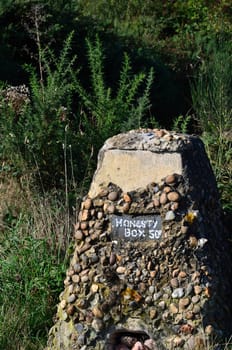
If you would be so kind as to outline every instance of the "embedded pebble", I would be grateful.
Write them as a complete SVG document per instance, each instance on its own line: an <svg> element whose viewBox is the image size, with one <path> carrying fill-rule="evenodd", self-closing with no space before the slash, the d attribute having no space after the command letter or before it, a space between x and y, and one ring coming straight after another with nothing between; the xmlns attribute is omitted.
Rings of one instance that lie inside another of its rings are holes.
<svg viewBox="0 0 232 350"><path fill-rule="evenodd" d="M65 308L67 304L66 300L62 300L60 303L60 307L63 309L65 309Z"/></svg>
<svg viewBox="0 0 232 350"><path fill-rule="evenodd" d="M172 296L172 298L182 298L184 295L184 289L182 288L177 288L173 291Z"/></svg>
<svg viewBox="0 0 232 350"><path fill-rule="evenodd" d="M76 240L82 240L83 239L83 235L82 231L79 230L75 231L75 232L74 236Z"/></svg>
<svg viewBox="0 0 232 350"><path fill-rule="evenodd" d="M127 203L127 202L123 205L122 209L123 213L127 213L129 211L130 207L130 203Z"/></svg>
<svg viewBox="0 0 232 350"><path fill-rule="evenodd" d="M175 288L179 287L179 282L177 278L172 278L174 279L171 279L170 283L173 288Z"/></svg>
<svg viewBox="0 0 232 350"><path fill-rule="evenodd" d="M174 174L170 175L168 175L165 179L166 184L174 184L176 180L176 178Z"/></svg>
<svg viewBox="0 0 232 350"><path fill-rule="evenodd" d="M180 271L178 275L179 280L180 279L184 279L187 275L185 271Z"/></svg>
<svg viewBox="0 0 232 350"><path fill-rule="evenodd" d="M156 293L154 293L153 298L154 301L157 301L162 295L162 293L160 292Z"/></svg>
<svg viewBox="0 0 232 350"><path fill-rule="evenodd" d="M81 265L77 263L73 265L73 268L76 273L79 273L82 269Z"/></svg>
<svg viewBox="0 0 232 350"><path fill-rule="evenodd" d="M73 303L76 299L76 295L75 294L71 294L67 299L68 304L69 303Z"/></svg>
<svg viewBox="0 0 232 350"><path fill-rule="evenodd" d="M110 192L108 195L108 199L111 201L113 201L117 200L118 196L118 193L116 191L112 191L114 192Z"/></svg>
<svg viewBox="0 0 232 350"><path fill-rule="evenodd" d="M123 194L123 199L126 203L130 203L132 201L130 195L126 193Z"/></svg>
<svg viewBox="0 0 232 350"><path fill-rule="evenodd" d="M165 301L160 301L158 304L158 305L163 311L166 307L166 305Z"/></svg>
<svg viewBox="0 0 232 350"><path fill-rule="evenodd" d="M197 296L198 295L202 292L202 287L198 285L195 285L194 288L194 292Z"/></svg>
<svg viewBox="0 0 232 350"><path fill-rule="evenodd" d="M179 306L180 310L182 310L186 308L190 303L190 299L188 298L182 298L184 299L180 299L179 302Z"/></svg>
<svg viewBox="0 0 232 350"><path fill-rule="evenodd" d="M83 203L83 207L88 210L91 208L92 204L92 200L89 198L87 198Z"/></svg>
<svg viewBox="0 0 232 350"><path fill-rule="evenodd" d="M155 290L155 287L154 286L150 286L149 289L149 294L153 294Z"/></svg>
<svg viewBox="0 0 232 350"><path fill-rule="evenodd" d="M97 284L92 284L90 289L92 293L96 293L98 291L99 287L99 285Z"/></svg>
<svg viewBox="0 0 232 350"><path fill-rule="evenodd" d="M201 309L200 305L196 304L195 306L194 304L193 310L192 310L194 314L200 314L201 310Z"/></svg>
<svg viewBox="0 0 232 350"><path fill-rule="evenodd" d="M155 207L159 207L160 206L160 202L159 198L155 197L153 201L153 203Z"/></svg>
<svg viewBox="0 0 232 350"><path fill-rule="evenodd" d="M191 300L193 304L195 304L199 302L200 298L200 296L198 295L194 295L196 296L193 296Z"/></svg>
<svg viewBox="0 0 232 350"><path fill-rule="evenodd" d="M110 256L110 260L109 258L110 265L111 265L115 264L116 260L116 254L115 253L111 253Z"/></svg>
<svg viewBox="0 0 232 350"><path fill-rule="evenodd" d="M67 314L69 315L73 315L74 314L76 309L74 305L70 305L67 309Z"/></svg>
<svg viewBox="0 0 232 350"><path fill-rule="evenodd" d="M73 276L71 277L73 282L76 283L78 283L80 280L80 276L77 274L73 274L75 275L71 275Z"/></svg>
<svg viewBox="0 0 232 350"><path fill-rule="evenodd" d="M168 200L174 202L176 202L180 200L180 195L176 192L169 192L167 195Z"/></svg>
<svg viewBox="0 0 232 350"><path fill-rule="evenodd" d="M167 199L168 201L166 193L163 192L160 197L159 200L160 204L162 204L162 205L167 203Z"/></svg>
<svg viewBox="0 0 232 350"><path fill-rule="evenodd" d="M113 214L115 211L115 206L112 204L111 204L107 206L107 210L106 210L109 214Z"/></svg>
<svg viewBox="0 0 232 350"><path fill-rule="evenodd" d="M79 323L75 323L74 326L77 332L80 333L82 332L84 328L83 324Z"/></svg>
<svg viewBox="0 0 232 350"><path fill-rule="evenodd" d="M116 269L116 271L118 274L122 274L125 273L126 269L126 267L120 266Z"/></svg>
<svg viewBox="0 0 232 350"><path fill-rule="evenodd" d="M169 311L173 314L177 314L179 310L177 305L175 303L171 303L169 306Z"/></svg>
<svg viewBox="0 0 232 350"><path fill-rule="evenodd" d="M168 211L165 216L165 219L163 220L167 221L171 221L175 219L175 213L172 211Z"/></svg>

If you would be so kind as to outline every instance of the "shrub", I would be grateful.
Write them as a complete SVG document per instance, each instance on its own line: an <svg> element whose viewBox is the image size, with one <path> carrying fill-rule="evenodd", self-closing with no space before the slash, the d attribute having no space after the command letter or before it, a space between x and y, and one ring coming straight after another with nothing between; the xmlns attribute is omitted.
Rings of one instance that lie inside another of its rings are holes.
<svg viewBox="0 0 232 350"><path fill-rule="evenodd" d="M0 123L2 145L1 149L2 157L8 159L17 168L24 172L26 167L36 175L41 188L45 190L54 186L62 187L67 179L70 183L74 177L80 182L87 178L92 177L92 153L94 153L94 168L97 153L106 138L116 133L130 129L141 127L145 122L144 118L150 107L149 95L153 77L153 69L147 75L142 72L133 75L129 57L125 53L117 91L106 85L104 74L104 60L103 49L99 39L93 43L87 40L88 60L91 86L89 90L85 89L78 78L78 70L74 67L76 56L70 58L71 42L73 33L71 33L66 40L58 58L55 58L53 52L47 49L43 50L39 47L39 77L33 67L26 65L30 78L30 101L17 114L12 105L2 99L2 119Z"/></svg>
<svg viewBox="0 0 232 350"><path fill-rule="evenodd" d="M150 101L149 96L154 74L152 67L148 74L141 72L136 74L132 74L132 69L129 57L125 54L116 91L107 85L104 75L104 55L102 46L98 36L94 43L88 40L86 41L87 45L89 70L90 70L91 90L86 90L78 79L77 82L77 90L82 102L82 123L84 132L84 136L87 145L94 149L95 154L106 139L114 134L134 128L139 128L146 125L145 117L149 111L150 105Z"/></svg>
<svg viewBox="0 0 232 350"><path fill-rule="evenodd" d="M217 179L219 188L221 189L224 207L231 207L231 200L232 190L231 186L232 180L232 164L231 157L232 153L231 149L232 107L231 97L232 89L232 47L230 43L221 39L212 39L206 48L206 54L203 58L199 67L198 73L191 85L193 105L195 112L195 116L201 131L203 140Z"/></svg>
<svg viewBox="0 0 232 350"><path fill-rule="evenodd" d="M41 179L41 183L44 187L53 185L60 184L60 179L63 175L64 163L63 146L65 138L69 137L69 129L66 127L70 121L72 96L75 88L73 81L73 65L76 57L69 59L69 52L71 45L72 33L65 42L59 57L55 58L52 52L47 49L40 52L40 65L41 69L39 78L34 68L28 65L24 67L30 75L30 101L20 113L16 113L12 105L2 102L2 117L0 127L1 131L2 153L2 157L6 158L15 164L17 157L25 162L25 166L30 168Z"/></svg>

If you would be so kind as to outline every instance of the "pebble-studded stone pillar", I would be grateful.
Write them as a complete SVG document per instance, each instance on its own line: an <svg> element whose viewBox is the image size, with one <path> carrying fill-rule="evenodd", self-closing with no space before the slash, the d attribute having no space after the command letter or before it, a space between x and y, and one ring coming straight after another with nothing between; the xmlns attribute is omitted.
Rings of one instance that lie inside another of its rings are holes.
<svg viewBox="0 0 232 350"><path fill-rule="evenodd" d="M202 143L198 137L181 134L158 129L131 131L108 139L99 153L98 165L88 194L83 199L78 221L75 226L75 246L64 283L64 290L61 294L55 324L50 330L47 350L84 350L99 349L114 350L171 349L175 348L192 349L204 349L210 338L219 337L229 337L232 333L232 305L231 290L232 268L227 236L223 229L221 218L221 211L215 179Z"/></svg>

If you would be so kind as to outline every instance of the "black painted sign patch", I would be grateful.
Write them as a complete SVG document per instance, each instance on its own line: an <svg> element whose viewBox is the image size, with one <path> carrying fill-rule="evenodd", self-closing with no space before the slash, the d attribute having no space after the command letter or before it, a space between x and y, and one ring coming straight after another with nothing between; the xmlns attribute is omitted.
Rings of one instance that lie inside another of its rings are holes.
<svg viewBox="0 0 232 350"><path fill-rule="evenodd" d="M114 239L121 239L133 241L138 241L157 240L161 238L162 234L162 221L160 216L154 215L135 216L125 215L120 216L116 215L112 215L112 234Z"/></svg>

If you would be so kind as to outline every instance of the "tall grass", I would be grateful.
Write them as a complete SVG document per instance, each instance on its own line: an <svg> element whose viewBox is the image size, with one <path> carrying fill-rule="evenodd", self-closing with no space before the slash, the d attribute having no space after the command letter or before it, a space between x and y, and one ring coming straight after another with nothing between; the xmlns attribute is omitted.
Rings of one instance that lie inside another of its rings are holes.
<svg viewBox="0 0 232 350"><path fill-rule="evenodd" d="M52 203L48 198L43 200L30 197L31 202L27 211L21 213L16 217L4 219L0 235L0 349L3 350L38 350L44 348L46 342L48 330L52 325L59 293L62 291L64 277L68 255L67 254L69 242L63 242L64 233L64 229L63 225L65 212L63 205L57 201Z"/></svg>
<svg viewBox="0 0 232 350"><path fill-rule="evenodd" d="M232 44L222 39L212 39L204 48L206 53L205 58L203 58L199 67L198 73L192 83L191 88L193 107L195 111L195 119L197 120L201 135L206 147L207 152L215 173L218 185L221 190L223 204L226 209L232 210L231 200L232 194L232 149L231 145L232 141L232 102L231 98L232 92Z"/></svg>

